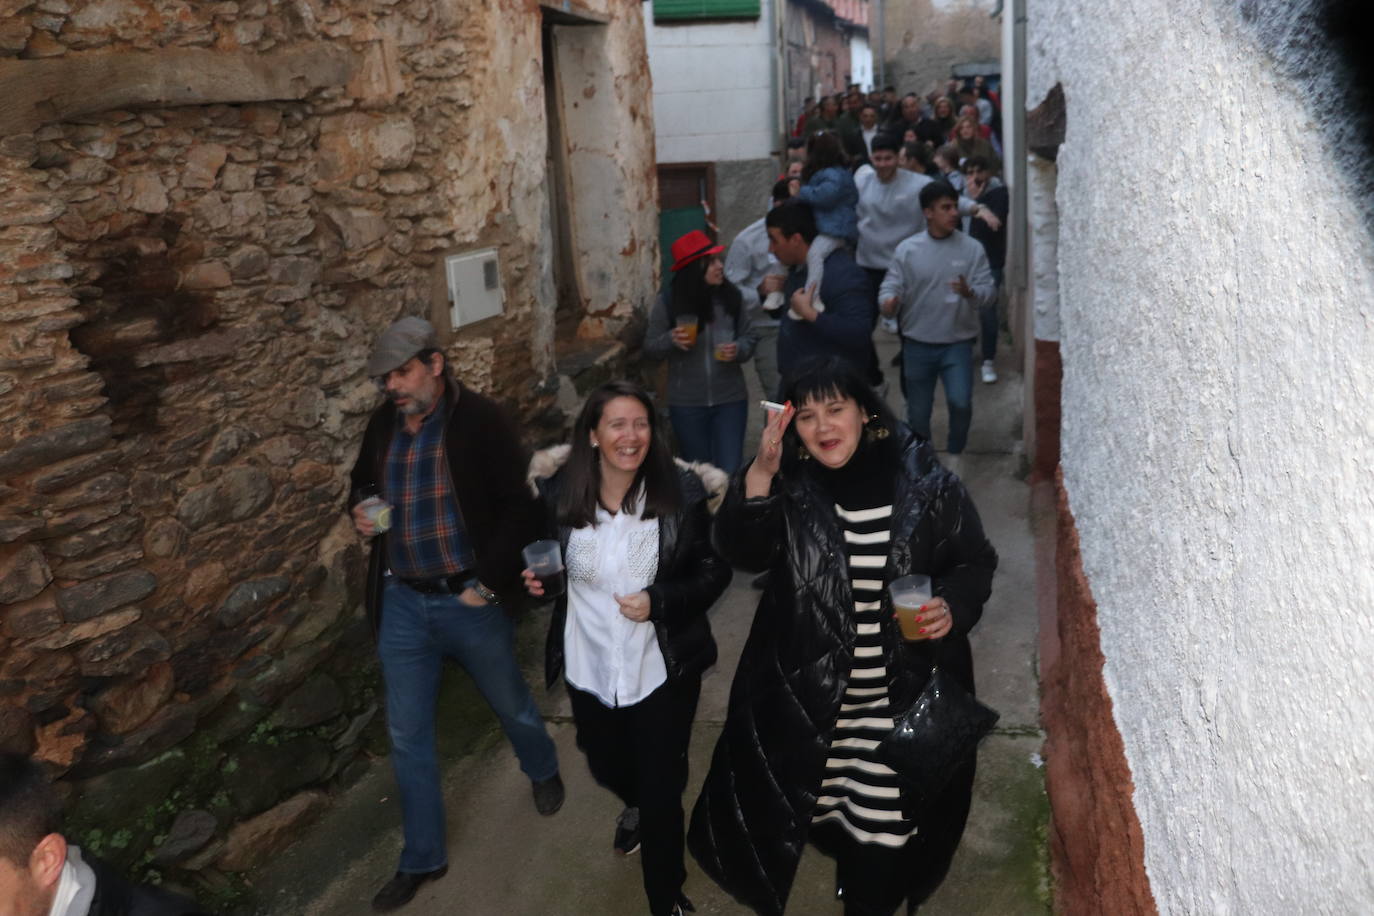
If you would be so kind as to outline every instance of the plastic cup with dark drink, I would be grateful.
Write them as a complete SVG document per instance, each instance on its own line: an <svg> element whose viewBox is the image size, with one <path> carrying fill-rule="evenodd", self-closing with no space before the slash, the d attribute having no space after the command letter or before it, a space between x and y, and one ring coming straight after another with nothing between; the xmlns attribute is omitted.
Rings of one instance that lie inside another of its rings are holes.
<svg viewBox="0 0 1374 916"><path fill-rule="evenodd" d="M527 566L537 579L541 582L545 597L557 597L566 591L567 579L562 559L560 541L553 539L535 541L523 548L522 554Z"/></svg>
<svg viewBox="0 0 1374 916"><path fill-rule="evenodd" d="M903 638L909 641L920 640L926 638L920 631L922 627L916 620L921 608L928 603L932 596L931 589L931 581L929 576L916 574L901 577L892 581L888 587L892 602Z"/></svg>

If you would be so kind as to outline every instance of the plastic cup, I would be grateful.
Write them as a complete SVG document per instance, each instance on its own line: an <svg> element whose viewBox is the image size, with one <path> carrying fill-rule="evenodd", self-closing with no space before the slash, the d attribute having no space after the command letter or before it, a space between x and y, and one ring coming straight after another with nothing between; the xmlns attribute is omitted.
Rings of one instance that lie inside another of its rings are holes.
<svg viewBox="0 0 1374 916"><path fill-rule="evenodd" d="M523 548L522 554L527 566L542 583L545 596L552 597L562 594L566 587L566 576L562 559L560 542L555 539L544 539L532 543Z"/></svg>
<svg viewBox="0 0 1374 916"><path fill-rule="evenodd" d="M915 574L896 578L887 586L903 638L910 641L925 639L924 635L919 632L921 628L916 621L919 611L932 597L930 576Z"/></svg>
<svg viewBox="0 0 1374 916"><path fill-rule="evenodd" d="M676 320L676 327L687 333L687 343L689 347L695 344L698 332L699 320L696 316L679 316Z"/></svg>
<svg viewBox="0 0 1374 916"><path fill-rule="evenodd" d="M374 485L367 485L359 493L364 497L358 504L367 519L372 522L375 534L385 533L392 525L393 507L380 497L380 488Z"/></svg>
<svg viewBox="0 0 1374 916"><path fill-rule="evenodd" d="M734 339L726 341L717 341L714 348L714 358L718 361L729 361L729 356L725 353L725 348L735 343Z"/></svg>

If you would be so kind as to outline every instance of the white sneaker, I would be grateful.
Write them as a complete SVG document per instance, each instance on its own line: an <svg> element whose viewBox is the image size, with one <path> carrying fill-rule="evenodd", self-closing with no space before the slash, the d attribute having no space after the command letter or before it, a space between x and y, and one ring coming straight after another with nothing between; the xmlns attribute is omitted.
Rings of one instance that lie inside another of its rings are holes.
<svg viewBox="0 0 1374 916"><path fill-rule="evenodd" d="M884 331L894 335L899 334L899 327L896 317L884 316L880 318L880 325Z"/></svg>
<svg viewBox="0 0 1374 916"><path fill-rule="evenodd" d="M986 360L982 362L981 373L982 381L987 384L997 383L998 377L994 364L992 360Z"/></svg>

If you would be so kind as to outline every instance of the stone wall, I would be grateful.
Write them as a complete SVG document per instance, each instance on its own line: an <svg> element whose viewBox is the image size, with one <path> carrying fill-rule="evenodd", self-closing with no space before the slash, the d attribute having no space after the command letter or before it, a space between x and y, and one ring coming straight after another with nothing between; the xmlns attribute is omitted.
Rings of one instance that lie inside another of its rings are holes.
<svg viewBox="0 0 1374 916"><path fill-rule="evenodd" d="M22 130L1 110L0 163L0 746L38 754L67 785L89 842L129 866L247 868L288 825L315 813L378 725L358 604L363 551L342 516L346 472L377 394L361 369L373 335L400 314L427 314L442 296L442 255L487 246L499 249L506 315L452 335L446 349L461 379L544 421L532 439L558 431L549 213L540 7L524 2L177 3L148 0L6 0L0 4L0 75L12 99L38 72L56 88L44 122ZM570 80L595 80L619 117L592 148L554 150L574 161L567 205L585 226L605 209L595 195L615 182L616 249L584 230L573 258L596 267L582 285L580 334L611 339L634 324L653 287L656 221L651 109L638 2L603 0L590 6L607 24L577 26L579 46L602 51L601 63L564 68ZM202 101L185 97L187 48L241 68L249 77ZM283 81L264 71L309 42L336 48L339 71ZM92 86L78 98L61 86Z"/></svg>
<svg viewBox="0 0 1374 916"><path fill-rule="evenodd" d="M916 92L923 95L938 87L942 90L954 66L965 63L1000 59L1001 50L999 22L989 15L997 6L996 0L912 0L899 4L887 4L884 46L887 82L896 86L901 93Z"/></svg>

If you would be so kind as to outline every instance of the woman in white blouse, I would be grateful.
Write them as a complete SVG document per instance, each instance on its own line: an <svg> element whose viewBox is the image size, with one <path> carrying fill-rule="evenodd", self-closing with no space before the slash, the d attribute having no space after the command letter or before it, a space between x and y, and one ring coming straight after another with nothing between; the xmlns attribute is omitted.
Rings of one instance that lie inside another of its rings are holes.
<svg viewBox="0 0 1374 916"><path fill-rule="evenodd" d="M641 848L644 885L652 915L663 916L693 910L685 894L683 793L687 776L687 750L703 671L715 662L716 648L705 614L731 580L732 571L710 548L707 478L722 491L725 475L708 467L702 474L676 464L660 437L652 402L642 389L627 382L611 382L591 393L575 424L571 445L539 454L530 473L563 546L567 591L556 597L546 649L546 677L550 686L564 673L580 746L596 781L617 795L625 807L617 821L613 848L625 855ZM529 594L542 598L545 585L528 569L524 574Z"/></svg>

